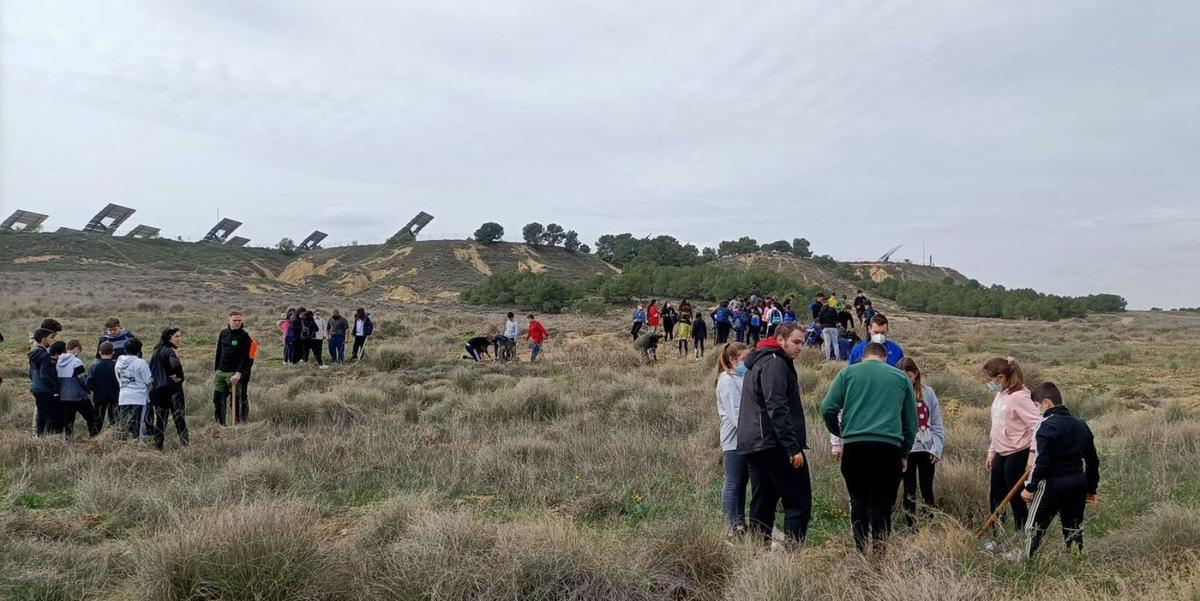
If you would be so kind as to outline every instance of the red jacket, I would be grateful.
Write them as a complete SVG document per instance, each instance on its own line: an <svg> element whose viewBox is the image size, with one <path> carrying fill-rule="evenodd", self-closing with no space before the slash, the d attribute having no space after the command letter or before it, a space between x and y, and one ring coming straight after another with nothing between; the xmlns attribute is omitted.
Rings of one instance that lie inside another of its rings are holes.
<svg viewBox="0 0 1200 601"><path fill-rule="evenodd" d="M536 320L529 321L527 338L533 342L539 344L543 343L548 334L548 332L540 322Z"/></svg>
<svg viewBox="0 0 1200 601"><path fill-rule="evenodd" d="M659 325L660 321L660 311L657 305L653 305L648 308L647 315L647 325L651 327L655 327Z"/></svg>

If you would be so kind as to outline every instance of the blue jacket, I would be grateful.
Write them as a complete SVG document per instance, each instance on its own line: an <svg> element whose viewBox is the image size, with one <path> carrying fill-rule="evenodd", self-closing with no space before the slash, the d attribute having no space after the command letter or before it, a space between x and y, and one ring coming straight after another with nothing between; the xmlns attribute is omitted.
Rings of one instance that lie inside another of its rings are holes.
<svg viewBox="0 0 1200 601"><path fill-rule="evenodd" d="M713 312L712 316L715 324L724 323L729 322L730 316L730 310L725 307L719 307Z"/></svg>
<svg viewBox="0 0 1200 601"><path fill-rule="evenodd" d="M904 356L904 352L900 346L891 340L887 340L885 345L887 349L887 364L895 367ZM849 358L849 365L853 365L862 361L862 356L866 345L870 343L869 339L858 342L851 351Z"/></svg>
<svg viewBox="0 0 1200 601"><path fill-rule="evenodd" d="M632 320L635 322L646 322L646 313L644 309L640 308L634 308L632 315Z"/></svg>
<svg viewBox="0 0 1200 601"><path fill-rule="evenodd" d="M113 360L125 354L125 345L136 336L128 330L123 329L118 335L112 336L106 333L100 336L97 346L97 350L95 356L96 360L100 358L99 345L107 341L113 344Z"/></svg>
<svg viewBox="0 0 1200 601"><path fill-rule="evenodd" d="M30 388L31 393L37 395L52 395L57 396L59 392L59 384L56 364L52 361L48 350L37 344L28 354L29 366Z"/></svg>

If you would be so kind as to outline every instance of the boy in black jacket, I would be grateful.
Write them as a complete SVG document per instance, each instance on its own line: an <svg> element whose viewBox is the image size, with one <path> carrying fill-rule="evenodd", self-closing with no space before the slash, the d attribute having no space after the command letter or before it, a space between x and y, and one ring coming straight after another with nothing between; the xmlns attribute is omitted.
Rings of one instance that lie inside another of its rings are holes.
<svg viewBox="0 0 1200 601"><path fill-rule="evenodd" d="M102 430L106 415L110 426L116 424L116 412L120 387L116 377L114 354L114 348L111 342L106 341L99 344L100 359L94 362L88 369L87 386L92 395L93 403L95 410L95 421L92 427L93 433L98 433Z"/></svg>
<svg viewBox="0 0 1200 601"><path fill-rule="evenodd" d="M1054 383L1046 382L1032 390L1032 400L1040 405L1044 417L1036 432L1037 456L1034 466L1021 497L1029 504L1030 518L1026 525L1027 545L1026 554L1029 558L1036 552L1044 535L1055 515L1059 515L1064 538L1069 549L1083 551L1083 521L1086 503L1095 503L1099 479L1099 459L1096 451L1092 432L1084 421L1071 415L1063 403L1061 393Z"/></svg>

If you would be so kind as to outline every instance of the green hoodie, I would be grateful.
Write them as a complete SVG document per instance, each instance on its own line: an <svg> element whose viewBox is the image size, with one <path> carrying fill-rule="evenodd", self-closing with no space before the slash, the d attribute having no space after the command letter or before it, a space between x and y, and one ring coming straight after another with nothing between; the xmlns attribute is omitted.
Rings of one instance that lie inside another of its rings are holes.
<svg viewBox="0 0 1200 601"><path fill-rule="evenodd" d="M917 427L916 400L912 384L903 372L880 361L870 360L845 368L836 377L820 407L825 424L831 433L841 437L848 443L873 441L892 444L906 450L912 448Z"/></svg>

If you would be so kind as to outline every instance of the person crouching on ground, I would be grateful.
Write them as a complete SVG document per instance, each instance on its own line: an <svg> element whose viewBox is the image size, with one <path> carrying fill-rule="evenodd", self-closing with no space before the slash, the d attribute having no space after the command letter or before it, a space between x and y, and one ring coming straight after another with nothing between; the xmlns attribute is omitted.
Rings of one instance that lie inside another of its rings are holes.
<svg viewBox="0 0 1200 601"><path fill-rule="evenodd" d="M820 408L827 430L843 439L841 469L850 498L850 516L855 546L864 555L870 542L876 550L882 550L891 532L893 510L908 451L913 446L917 427L916 400L912 384L902 372L886 364L887 350L882 344L870 343L864 350L862 363L847 367L836 376Z"/></svg>
<svg viewBox="0 0 1200 601"><path fill-rule="evenodd" d="M801 404L799 384L793 361L804 347L804 332L796 323L779 325L774 336L763 340L747 356L744 362L748 369L744 380L737 426L737 451L748 463L752 488L748 529L763 543L769 542L775 521L776 505L782 500L784 511L784 535L791 547L803 543L811 516L812 497L809 470L805 454L807 448L805 418Z"/></svg>

